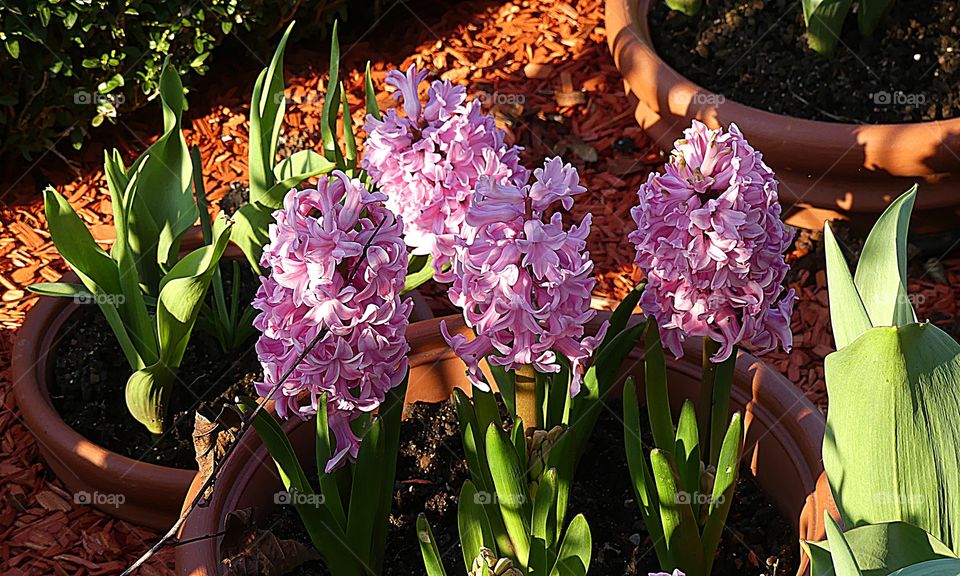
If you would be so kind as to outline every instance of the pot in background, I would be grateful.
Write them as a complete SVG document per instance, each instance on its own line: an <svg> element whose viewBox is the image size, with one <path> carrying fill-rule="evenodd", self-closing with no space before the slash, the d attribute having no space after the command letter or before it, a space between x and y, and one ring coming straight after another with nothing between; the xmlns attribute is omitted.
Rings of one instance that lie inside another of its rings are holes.
<svg viewBox="0 0 960 576"><path fill-rule="evenodd" d="M960 119L902 124L848 124L809 120L772 113L726 99L689 80L659 57L653 44L647 15L656 0L606 0L605 22L609 48L633 98L637 100L635 119L662 149L668 150L695 118L714 128L736 123L780 179L780 200L788 206L789 224L820 230L826 218L851 218L855 223L870 222L898 195L918 181L924 193L918 196L916 210L925 216L914 219L912 230L920 233L954 229L960 209Z"/></svg>

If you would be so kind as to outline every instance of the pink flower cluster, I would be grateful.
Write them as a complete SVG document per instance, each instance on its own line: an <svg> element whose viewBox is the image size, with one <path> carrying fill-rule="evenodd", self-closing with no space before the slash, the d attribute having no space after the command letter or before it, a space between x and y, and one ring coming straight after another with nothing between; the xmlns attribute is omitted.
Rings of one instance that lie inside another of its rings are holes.
<svg viewBox="0 0 960 576"><path fill-rule="evenodd" d="M639 203L631 212L638 229L628 236L636 247L636 263L649 280L640 302L644 311L657 319L665 346L677 356L683 355L682 344L686 336L708 336L721 345L712 360L719 363L730 356L735 345L747 342L764 353L780 345L788 352L793 342L789 323L796 295L792 289L784 293L783 283L788 267L782 255L791 242L792 232L782 222L775 175L762 161L762 155L751 147L733 123L728 131L712 130L696 120L676 144L663 174L652 174L638 191Z"/></svg>
<svg viewBox="0 0 960 576"><path fill-rule="evenodd" d="M394 97L403 102L404 117L395 109L387 110L380 121L369 115L365 125L367 136L362 166L388 198L386 206L400 216L405 224L406 242L415 255L432 255L437 279L446 282L452 279L449 269L455 250L455 240L466 233L465 220L471 194L482 176L501 184L526 182L529 173L518 163L519 148L504 144L504 133L496 127L493 117L483 114L478 100L466 102L466 89L446 81L433 81L430 85L426 104L422 105L418 95L418 88L428 75L412 65L405 74L395 70L388 73L386 82L398 89Z"/></svg>
<svg viewBox="0 0 960 576"><path fill-rule="evenodd" d="M407 260L402 221L385 207L383 194L369 192L361 182L337 171L319 180L318 189L292 190L285 196L283 208L273 213L276 223L269 226L269 243L264 247L261 264L270 268L270 275L263 277L252 306L260 311L253 324L262 333L255 347L264 370L264 381L256 385L259 395L266 396L289 370L291 374L274 395L278 414L285 418L292 413L304 418L317 413L320 394L326 394L329 424L336 438L337 451L325 467L329 472L347 458L356 458L361 440L352 431L349 423L362 413L377 409L388 390L399 384L406 375L408 345L404 337L412 304L399 298L405 281ZM315 347L297 364L298 359L320 332L324 333Z"/></svg>
<svg viewBox="0 0 960 576"><path fill-rule="evenodd" d="M522 187L481 178L465 219L474 230L456 245L455 276L448 292L453 303L462 309L466 322L478 335L471 341L461 334L451 336L445 324L440 324L445 339L467 365L471 380L480 388L487 388L478 364L485 356L490 363L514 370L524 365L531 365L542 374L561 371L556 354L565 355L572 367L571 395L578 394L586 362L607 331L605 323L596 337L584 337L584 324L597 313L589 308L594 283L593 263L585 249L592 216L586 215L580 225L565 229L559 212L548 216L548 208L558 200L566 210L572 207L574 195L584 192L575 169L555 157L534 172L534 183Z"/></svg>

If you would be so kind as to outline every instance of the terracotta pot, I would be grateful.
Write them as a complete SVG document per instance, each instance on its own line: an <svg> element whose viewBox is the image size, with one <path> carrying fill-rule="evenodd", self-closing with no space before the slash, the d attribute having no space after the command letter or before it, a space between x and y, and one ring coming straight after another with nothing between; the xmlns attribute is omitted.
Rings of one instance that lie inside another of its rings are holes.
<svg viewBox="0 0 960 576"><path fill-rule="evenodd" d="M801 514L806 498L813 490L821 470L820 450L825 422L824 417L789 381L747 353L738 358L732 395L732 408L746 411L747 442L745 456L761 487L793 525L804 526ZM195 509L188 518L181 533L181 540L195 541L176 547L177 573L182 576L211 576L219 573L219 538L208 537L221 531L225 515L232 510L254 507L264 518L274 505L273 495L282 488L275 469L256 434L249 434L242 439L237 452L243 458L231 457L224 465L208 506ZM454 387L469 390L462 363L446 345L439 333L438 319L410 326L408 334L411 343L410 374L407 401L440 401L448 398ZM700 376L700 349L697 343L689 343L683 360L668 362L671 403L678 412L683 400L698 397ZM305 459L313 458L312 425L288 421L287 427L298 453ZM642 346L638 346L629 356L623 370L642 382ZM460 317L447 317L448 327L465 330ZM189 503L200 486L196 481L188 498ZM610 313L600 312L593 329Z"/></svg>
<svg viewBox="0 0 960 576"><path fill-rule="evenodd" d="M196 474L194 470L182 469L141 462L121 455L91 442L65 423L50 400L47 387L61 328L80 305L67 298L41 297L35 306L30 309L18 334L11 364L14 396L26 425L36 438L42 457L80 504L90 504L111 515L126 521L156 529L167 529L175 522L187 491ZM420 294L412 294L415 303L413 320L433 317L426 302ZM184 240L185 247L199 246L199 234L193 233ZM226 258L241 258L243 254L232 244L226 252ZM80 282L74 273L64 276L64 282Z"/></svg>
<svg viewBox="0 0 960 576"><path fill-rule="evenodd" d="M956 227L956 217L960 210L960 119L919 123L864 125L814 121L775 114L735 102L691 82L661 59L653 47L647 15L655 0L606 0L606 29L609 47L632 95L637 99L636 120L663 149L669 150L694 117L714 127L736 123L781 179L780 198L792 206L790 223L820 229L825 217L853 217L879 214L887 204L917 181L922 185L916 208L930 217L914 219L914 230L920 232Z"/></svg>

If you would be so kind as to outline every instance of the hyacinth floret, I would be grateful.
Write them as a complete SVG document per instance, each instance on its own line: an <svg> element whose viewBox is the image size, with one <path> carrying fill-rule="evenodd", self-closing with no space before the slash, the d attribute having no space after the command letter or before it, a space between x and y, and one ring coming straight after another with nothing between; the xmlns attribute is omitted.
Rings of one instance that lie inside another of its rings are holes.
<svg viewBox="0 0 960 576"><path fill-rule="evenodd" d="M336 439L337 450L325 467L329 471L357 455L361 440L349 426L359 415L376 410L390 389L400 384L406 374L408 345L404 337L412 304L399 296L405 281L407 260L402 221L384 206L384 194L368 191L360 181L337 171L320 179L316 189L290 190L269 229L269 242L264 248L260 264L271 271L263 277L252 306L260 311L253 324L261 332L255 348L264 370L264 380L255 385L259 395L266 396L289 370L290 376L273 395L278 415L285 418L293 414L305 419L317 413L321 397L325 394L329 425ZM298 365L297 360L320 333L319 341Z"/></svg>

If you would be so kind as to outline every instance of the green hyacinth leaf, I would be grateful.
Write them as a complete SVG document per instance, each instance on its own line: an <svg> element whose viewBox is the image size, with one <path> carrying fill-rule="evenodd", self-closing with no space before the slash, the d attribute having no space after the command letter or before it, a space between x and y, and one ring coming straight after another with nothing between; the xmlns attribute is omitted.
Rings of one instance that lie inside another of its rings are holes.
<svg viewBox="0 0 960 576"><path fill-rule="evenodd" d="M927 561L946 558L955 558L953 552L944 544L918 527L902 522L887 523L864 525L845 532L843 535L854 555L858 566L865 576L886 576L897 570ZM821 542L802 542L805 553L811 558L811 576L833 576L834 572L830 542L825 540Z"/></svg>
<svg viewBox="0 0 960 576"><path fill-rule="evenodd" d="M828 356L824 365L830 402L823 448L824 466L845 525L852 528L866 524L903 521L917 526L934 536L956 552L960 552L960 442L960 428L955 424L960 410L960 346L950 336L931 324L911 324L904 327L875 327L843 349Z"/></svg>
<svg viewBox="0 0 960 576"><path fill-rule="evenodd" d="M832 231L832 228L828 222L824 227L824 247L826 255L826 268L829 298L831 324L837 350L841 349L872 328L872 325L841 249Z"/></svg>

